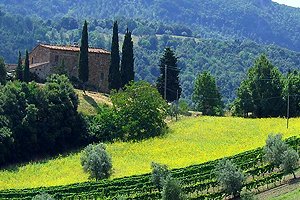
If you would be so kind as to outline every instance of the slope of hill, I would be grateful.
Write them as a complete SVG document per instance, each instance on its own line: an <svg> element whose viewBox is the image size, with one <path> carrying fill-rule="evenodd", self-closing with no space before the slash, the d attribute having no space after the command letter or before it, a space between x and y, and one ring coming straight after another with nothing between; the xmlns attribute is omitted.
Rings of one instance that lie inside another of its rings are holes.
<svg viewBox="0 0 300 200"><path fill-rule="evenodd" d="M117 142L112 144L108 144L108 150L112 157L114 173L112 178L115 178L150 172L150 163L153 161L169 165L172 168L178 168L200 163L232 155L265 145L265 139L269 133L283 133L284 137L295 136L299 136L300 119L291 119L290 124L290 128L286 130L286 123L285 119L253 119L231 118L199 117L201 118L185 118L177 122L173 122L169 124L170 130L166 136L152 139L136 143L131 143ZM88 176L84 173L80 163L80 153L75 153L64 157L62 156L54 159L30 163L26 165L12 168L11 170L0 170L0 189L37 187L44 186L64 185L74 183L88 181Z"/></svg>
<svg viewBox="0 0 300 200"><path fill-rule="evenodd" d="M76 94L77 93L79 98L79 102L78 111L84 114L85 115L90 115L97 114L97 113L102 105L111 105L111 102L109 98L103 94L94 92L89 92L87 91L85 95L82 90L76 90Z"/></svg>
<svg viewBox="0 0 300 200"><path fill-rule="evenodd" d="M269 0L233 0L229 1L223 0L139 0L132 1L128 0L87 0L77 1L55 0L47 1L39 0L35 1L3 0L0 4L7 12L15 13L19 13L24 16L31 16L36 15L45 19L49 19L57 22L64 16L72 17L79 20L88 19L109 19L122 17L127 18L147 20L151 22L149 28L153 30L153 25L157 21L162 23L169 27L163 30L158 27L154 31L162 33L165 31L171 31L174 24L186 25L192 31L194 36L209 37L249 38L258 42L268 43L272 43L295 50L300 50L300 9L277 4ZM137 29L136 23L130 21L130 28Z"/></svg>

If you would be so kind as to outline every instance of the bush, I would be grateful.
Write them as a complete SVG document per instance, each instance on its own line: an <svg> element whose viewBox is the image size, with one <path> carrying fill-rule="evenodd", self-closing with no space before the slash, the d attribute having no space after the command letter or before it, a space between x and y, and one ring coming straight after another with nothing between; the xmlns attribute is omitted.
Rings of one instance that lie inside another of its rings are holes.
<svg viewBox="0 0 300 200"><path fill-rule="evenodd" d="M124 136L124 140L140 140L161 135L166 127L165 119L166 117L166 111L167 105L160 95L157 90L148 83L144 82L139 82L133 83L133 82L125 87L124 91L119 92L112 95L111 97L115 111L119 117L119 119L121 130Z"/></svg>
<svg viewBox="0 0 300 200"><path fill-rule="evenodd" d="M159 190L162 189L164 184L165 180L169 177L170 173L166 165L164 165L152 162L151 165L152 173L151 177L152 181L154 184Z"/></svg>
<svg viewBox="0 0 300 200"><path fill-rule="evenodd" d="M281 165L281 166L285 173L290 174L291 172L296 180L295 170L299 167L299 154L294 149L290 148L288 148L285 152L284 151L282 156L283 158Z"/></svg>
<svg viewBox="0 0 300 200"><path fill-rule="evenodd" d="M241 195L241 200L256 200L255 195L249 191L244 191L246 192L242 192Z"/></svg>
<svg viewBox="0 0 300 200"><path fill-rule="evenodd" d="M88 145L83 151L81 157L81 164L83 167L84 171L90 174L90 178L94 178L97 180L108 178L111 175L112 171L112 161L110 155L106 152L106 148L104 144L99 144L97 145Z"/></svg>
<svg viewBox="0 0 300 200"><path fill-rule="evenodd" d="M168 177L165 181L162 192L162 200L181 200L185 199L182 193L181 187L179 182L174 179L170 177Z"/></svg>
<svg viewBox="0 0 300 200"><path fill-rule="evenodd" d="M90 139L95 142L103 142L108 141L110 142L119 138L123 138L123 133L122 135L121 127L119 121L119 117L116 112L112 108L108 107L103 107L96 116L90 116L88 119L88 127L89 131Z"/></svg>
<svg viewBox="0 0 300 200"><path fill-rule="evenodd" d="M277 134L275 135L269 135L266 141L266 144L264 148L264 159L268 162L274 166L279 167L283 159L284 159L283 154L288 148L287 144L282 140L282 136L281 134Z"/></svg>
<svg viewBox="0 0 300 200"><path fill-rule="evenodd" d="M234 197L239 196L240 193L243 187L243 184L245 180L245 178L243 174L240 169L238 169L236 165L230 161L225 159L219 162L216 167L215 172L218 182L224 189L227 195L233 195Z"/></svg>
<svg viewBox="0 0 300 200"><path fill-rule="evenodd" d="M40 194L39 194L32 198L32 200L55 200L52 196L46 193L42 193Z"/></svg>

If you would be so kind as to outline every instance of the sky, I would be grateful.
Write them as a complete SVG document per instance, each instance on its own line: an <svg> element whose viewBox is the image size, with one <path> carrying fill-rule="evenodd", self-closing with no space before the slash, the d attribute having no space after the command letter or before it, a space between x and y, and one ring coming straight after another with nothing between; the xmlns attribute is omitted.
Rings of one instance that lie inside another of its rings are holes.
<svg viewBox="0 0 300 200"><path fill-rule="evenodd" d="M300 9L300 0L272 0L275 2L282 4L289 5L287 6L299 7Z"/></svg>

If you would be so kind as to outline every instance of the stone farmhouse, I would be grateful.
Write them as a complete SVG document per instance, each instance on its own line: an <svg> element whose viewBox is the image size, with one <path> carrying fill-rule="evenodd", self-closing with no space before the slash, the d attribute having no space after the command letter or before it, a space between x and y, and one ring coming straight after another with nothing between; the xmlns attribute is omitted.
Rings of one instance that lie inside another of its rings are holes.
<svg viewBox="0 0 300 200"><path fill-rule="evenodd" d="M66 71L69 77L78 77L78 63L80 47L76 46L66 46L52 45L40 44L35 47L29 55L30 69L31 72L36 74L40 79L46 79L50 75L54 73L55 67L60 66L63 60ZM100 91L105 93L109 92L108 85L108 77L110 62L110 52L106 50L97 48L89 48L89 79L88 84L93 86Z"/></svg>

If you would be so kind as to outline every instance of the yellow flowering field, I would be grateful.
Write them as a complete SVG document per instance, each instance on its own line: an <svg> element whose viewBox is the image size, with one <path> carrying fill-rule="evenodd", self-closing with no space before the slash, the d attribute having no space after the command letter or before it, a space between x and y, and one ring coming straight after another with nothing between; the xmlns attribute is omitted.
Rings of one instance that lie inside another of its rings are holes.
<svg viewBox="0 0 300 200"><path fill-rule="evenodd" d="M112 157L114 172L112 178L114 178L150 172L150 163L153 161L166 164L171 168L178 168L201 163L207 161L232 155L248 150L263 146L269 133L282 133L285 138L293 135L300 136L300 119L290 119L290 128L286 130L286 120L278 118L260 119L248 119L228 117L198 117L196 118L184 118L177 122L173 122L169 123L169 130L167 134L160 138L151 139L137 143L127 143L119 142L111 144L107 144L108 150ZM32 163L7 170L0 171L0 189L19 188L25 188L45 186L63 185L80 182L88 181L88 175L84 173L80 164L80 153L74 153L67 156L62 156L42 162Z"/></svg>

